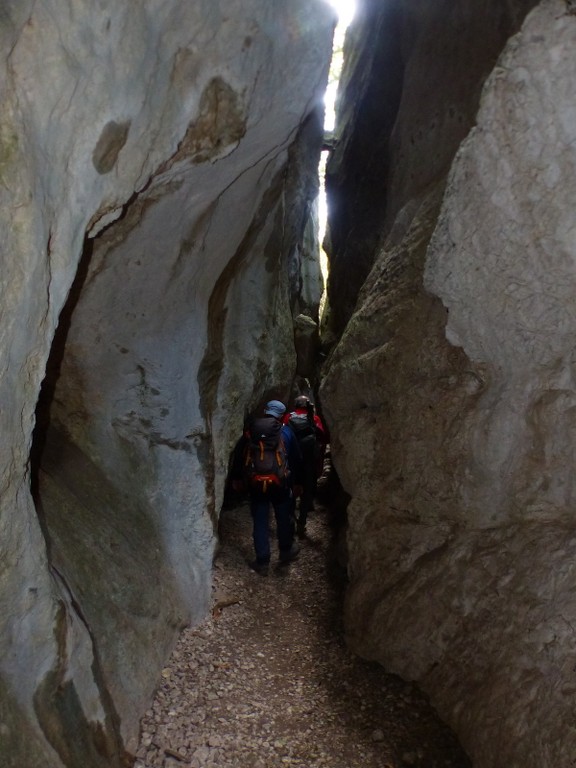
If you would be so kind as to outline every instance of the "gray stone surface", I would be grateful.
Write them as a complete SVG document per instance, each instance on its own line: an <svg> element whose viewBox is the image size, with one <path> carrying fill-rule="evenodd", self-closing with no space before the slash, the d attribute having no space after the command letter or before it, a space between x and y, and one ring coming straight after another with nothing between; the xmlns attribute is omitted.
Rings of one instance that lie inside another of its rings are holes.
<svg viewBox="0 0 576 768"><path fill-rule="evenodd" d="M198 620L207 607L215 527L229 451L247 409L273 388L288 387L295 368L288 261L306 217L310 191L297 193L286 181L289 152L311 113L320 108L330 51L333 15L324 2L277 1L96 3L48 0L41 3L5 2L0 12L2 105L0 109L0 228L3 240L0 291L0 427L0 538L2 545L0 580L0 672L4 701L0 737L10 730L10 759L20 766L33 765L35 748L46 766L119 766L124 748L134 748L138 718L157 679L159 661L183 622ZM34 462L47 439L40 480L40 525L30 494L30 452L36 404L51 347L52 351L36 436ZM53 386L59 374L48 434L43 431Z"/></svg>
<svg viewBox="0 0 576 768"><path fill-rule="evenodd" d="M470 437L471 459L477 469L474 483L463 481L467 504L479 524L488 525L528 518L572 521L576 490L572 473L575 440L573 371L574 359L573 339L576 322L572 303L576 286L573 208L576 162L576 113L570 92L576 75L576 64L568 53L576 38L574 19L562 13L563 3L547 3L534 15L503 57L489 81L476 127L460 151L450 178L440 221L429 250L425 279L427 289L441 298L448 311L447 338L475 363L486 367L491 381L478 407Z"/></svg>
<svg viewBox="0 0 576 768"><path fill-rule="evenodd" d="M347 544L350 581L346 607L347 634L353 648L405 677L422 682L441 713L456 730L477 768L497 768L571 765L576 753L574 665L575 643L573 483L573 304L575 247L572 230L574 186L574 56L576 21L562 1L546 0L528 16L520 33L512 39L485 85L474 130L457 155L447 187L443 178L405 196L397 185L402 173L394 171L395 209L374 266L361 291L355 311L328 365L321 401L333 432L332 453L345 490L351 495ZM411 77L404 83L406 112L395 125L410 124ZM420 179L427 175L426 158L421 155ZM431 117L422 100L422 121Z"/></svg>

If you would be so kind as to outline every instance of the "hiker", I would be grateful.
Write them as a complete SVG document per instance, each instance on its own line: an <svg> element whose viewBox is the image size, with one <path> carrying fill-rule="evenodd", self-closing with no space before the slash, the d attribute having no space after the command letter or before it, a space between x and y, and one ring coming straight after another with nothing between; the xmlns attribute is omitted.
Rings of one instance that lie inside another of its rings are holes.
<svg viewBox="0 0 576 768"><path fill-rule="evenodd" d="M271 503L275 514L280 564L287 564L296 558L299 552L299 546L294 540L293 497L302 492L302 459L297 439L290 428L281 423L286 410L285 405L276 399L265 404L264 417L252 419L244 433L244 437L237 455L241 457L242 466L237 458L233 471L233 486L235 490L247 489L250 495L250 504L253 521L253 537L256 559L250 566L257 572L263 575L268 574L270 559L269 511Z"/></svg>
<svg viewBox="0 0 576 768"><path fill-rule="evenodd" d="M299 538L305 538L308 514L313 511L318 479L323 472L323 464L327 441L327 433L322 421L315 411L314 405L310 399L304 395L299 395L294 402L294 410L284 416L283 422L290 427L296 436L301 450L303 462L303 490L300 500L297 521L297 531Z"/></svg>

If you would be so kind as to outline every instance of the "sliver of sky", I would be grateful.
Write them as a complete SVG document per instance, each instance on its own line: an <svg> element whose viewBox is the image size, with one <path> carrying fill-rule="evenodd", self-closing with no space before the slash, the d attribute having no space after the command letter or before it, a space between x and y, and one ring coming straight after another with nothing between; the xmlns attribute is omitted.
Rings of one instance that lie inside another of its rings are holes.
<svg viewBox="0 0 576 768"><path fill-rule="evenodd" d="M333 6L337 13L338 17L338 21L334 37L333 57L330 76L324 100L325 104L325 118L324 127L326 131L330 131L334 129L335 117L335 103L339 77L343 61L342 53L342 49L345 33L354 15L356 8L356 0L327 0L328 3Z"/></svg>
<svg viewBox="0 0 576 768"><path fill-rule="evenodd" d="M328 86L325 95L325 112L324 127L325 131L333 131L335 121L335 103L339 78L343 62L342 48L346 30L353 18L356 10L356 0L326 0L329 4L333 6L338 15L338 21L334 37L333 57ZM327 220L327 208L324 184L325 167L328 153L323 151L320 163L319 174L320 185L319 204L319 226L320 244L324 238ZM328 265L326 254L320 245L320 266L326 284ZM321 301L320 313L322 313L325 302L325 293Z"/></svg>
<svg viewBox="0 0 576 768"><path fill-rule="evenodd" d="M354 15L356 2L355 0L328 0L329 4L333 6L338 15L339 25L348 26Z"/></svg>

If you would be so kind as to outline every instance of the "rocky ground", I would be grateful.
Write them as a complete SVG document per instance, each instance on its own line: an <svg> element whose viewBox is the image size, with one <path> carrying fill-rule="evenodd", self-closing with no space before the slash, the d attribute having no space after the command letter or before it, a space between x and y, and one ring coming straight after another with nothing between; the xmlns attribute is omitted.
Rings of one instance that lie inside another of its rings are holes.
<svg viewBox="0 0 576 768"><path fill-rule="evenodd" d="M248 507L243 506L223 512L220 549L215 562L212 612L202 625L186 630L162 674L162 682L153 703L142 722L142 735L135 768L268 768L291 766L297 768L470 768L452 733L440 722L424 696L414 686L384 672L379 666L355 658L345 647L340 617L345 575L333 557L332 530L327 509L319 508L310 521L299 559L288 566L272 567L267 577L251 572L246 563L252 558L251 523Z"/></svg>

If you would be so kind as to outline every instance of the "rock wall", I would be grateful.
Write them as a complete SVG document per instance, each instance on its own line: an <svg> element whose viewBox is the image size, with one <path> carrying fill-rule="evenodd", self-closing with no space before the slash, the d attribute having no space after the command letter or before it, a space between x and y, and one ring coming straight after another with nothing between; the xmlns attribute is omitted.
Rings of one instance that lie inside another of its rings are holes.
<svg viewBox="0 0 576 768"><path fill-rule="evenodd" d="M301 312L298 253L316 190L310 175L302 176L304 161L319 155L321 96L327 77L334 17L324 2L257 0L243 2L143 0L137 4L10 0L0 10L2 105L0 116L0 224L3 246L0 312L1 397L0 590L0 763L10 767L119 766L137 741L137 722L180 625L200 618L207 605L216 518L222 495L229 453L247 410L268 394L286 395L296 368L292 315Z"/></svg>
<svg viewBox="0 0 576 768"><path fill-rule="evenodd" d="M575 151L573 90L576 19L564 1L545 0L523 19L531 4L461 3L456 7L408 2L394 4L404 37L391 45L401 54L402 90L392 131L386 106L382 106L387 155L382 177L384 202L374 224L372 266L339 344L331 354L321 395L332 432L332 454L345 489L350 495L347 541L350 583L346 608L347 639L355 650L425 687L440 712L456 730L477 768L572 765L576 752L574 667L576 607L573 594L575 537L573 481L573 290L576 249L572 228ZM334 265L342 278L346 253L354 252L353 234L336 226ZM346 164L346 140L334 172L361 181L364 166ZM522 23L496 63L493 54ZM464 34L455 37L457 20Z"/></svg>
<svg viewBox="0 0 576 768"><path fill-rule="evenodd" d="M336 146L328 161L326 185L330 201L330 225L327 246L330 256L328 295L330 306L329 332L340 336L355 306L358 294L375 261L376 254L404 206L444 179L456 150L474 122L481 88L509 36L515 32L527 12L537 0L490 0L480 7L472 2L451 3L446 0L432 4L423 0L395 0L383 4L377 0L359 0L357 16L348 32L345 47L346 61L338 93L338 118L335 132Z"/></svg>

